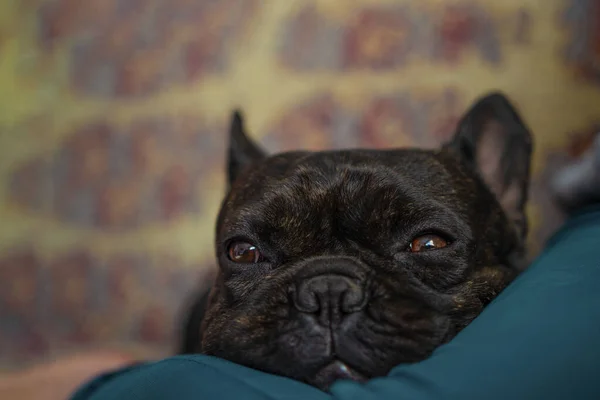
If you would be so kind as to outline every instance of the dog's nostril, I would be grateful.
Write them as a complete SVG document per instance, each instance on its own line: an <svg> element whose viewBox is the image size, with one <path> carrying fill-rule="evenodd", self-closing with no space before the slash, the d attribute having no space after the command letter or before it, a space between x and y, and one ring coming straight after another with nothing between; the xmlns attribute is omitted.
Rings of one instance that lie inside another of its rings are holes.
<svg viewBox="0 0 600 400"><path fill-rule="evenodd" d="M341 303L343 312L348 313L360 311L365 305L366 296L366 292L363 287L359 282L353 280L349 280L349 285L347 289L342 293Z"/></svg>
<svg viewBox="0 0 600 400"><path fill-rule="evenodd" d="M314 289L314 284L311 284L311 282L301 281L297 287L297 290L293 291L293 301L295 305L300 311L310 313L317 313L320 309L320 303L315 290Z"/></svg>
<svg viewBox="0 0 600 400"><path fill-rule="evenodd" d="M353 313L361 310L366 305L366 293L360 281L346 276L338 275L328 274L309 278L302 281L298 284L294 298L294 304L299 311L307 313L324 315L325 314L330 318L335 315Z"/></svg>

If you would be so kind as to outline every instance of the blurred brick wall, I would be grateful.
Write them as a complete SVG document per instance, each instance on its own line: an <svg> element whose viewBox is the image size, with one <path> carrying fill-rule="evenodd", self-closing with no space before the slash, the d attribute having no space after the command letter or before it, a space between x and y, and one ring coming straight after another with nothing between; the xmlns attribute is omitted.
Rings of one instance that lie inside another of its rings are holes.
<svg viewBox="0 0 600 400"><path fill-rule="evenodd" d="M110 343L137 344L166 353L171 349L176 316L189 293L212 268L213 222L223 190L224 137L231 107L243 106L253 133L270 150L341 147L433 146L448 137L458 117L475 97L490 89L502 89L515 100L536 135L531 246L534 253L558 221L544 192L545 166L554 167L566 157L561 153L571 134L586 135L600 122L600 1L596 0L429 0L409 1L328 0L284 1L225 0L3 0L0 11L0 364L17 365L65 349Z"/></svg>

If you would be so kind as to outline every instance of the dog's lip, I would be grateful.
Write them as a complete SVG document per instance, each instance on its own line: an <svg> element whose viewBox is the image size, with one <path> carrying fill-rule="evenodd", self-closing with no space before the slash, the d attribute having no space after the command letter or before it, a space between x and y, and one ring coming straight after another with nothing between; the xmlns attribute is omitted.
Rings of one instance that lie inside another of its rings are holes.
<svg viewBox="0 0 600 400"><path fill-rule="evenodd" d="M364 382L368 380L366 376L354 368L343 361L338 359L334 359L320 370L319 374L332 382L336 380L343 379L351 380L360 382Z"/></svg>

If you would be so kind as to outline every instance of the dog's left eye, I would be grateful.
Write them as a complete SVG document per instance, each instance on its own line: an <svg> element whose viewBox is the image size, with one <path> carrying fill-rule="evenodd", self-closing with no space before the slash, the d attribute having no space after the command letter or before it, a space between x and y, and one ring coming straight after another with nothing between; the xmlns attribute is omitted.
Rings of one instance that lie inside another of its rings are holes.
<svg viewBox="0 0 600 400"><path fill-rule="evenodd" d="M230 260L236 263L247 264L257 263L262 260L262 256L259 250L253 245L249 243L245 242L237 241L239 242L233 242L229 244L227 253Z"/></svg>
<svg viewBox="0 0 600 400"><path fill-rule="evenodd" d="M416 238L411 242L409 246L409 250L414 253L439 249L446 247L449 244L447 240L437 235L431 234L423 235Z"/></svg>

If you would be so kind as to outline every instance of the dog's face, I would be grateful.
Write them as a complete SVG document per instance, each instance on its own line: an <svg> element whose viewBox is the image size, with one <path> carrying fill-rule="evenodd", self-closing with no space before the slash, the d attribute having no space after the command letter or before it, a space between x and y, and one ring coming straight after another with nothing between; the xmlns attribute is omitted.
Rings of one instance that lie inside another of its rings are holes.
<svg viewBox="0 0 600 400"><path fill-rule="evenodd" d="M438 150L355 150L312 152L299 151L267 156L245 135L241 116L237 113L232 121L229 160L229 189L217 222L216 249L220 270L212 289L201 329L199 351L272 373L284 375L325 389L339 377L361 380L387 374L395 365L423 360L465 326L516 276L527 228L524 210L528 185L531 139L528 131L506 99L495 93L478 101L463 118L452 141Z"/></svg>

